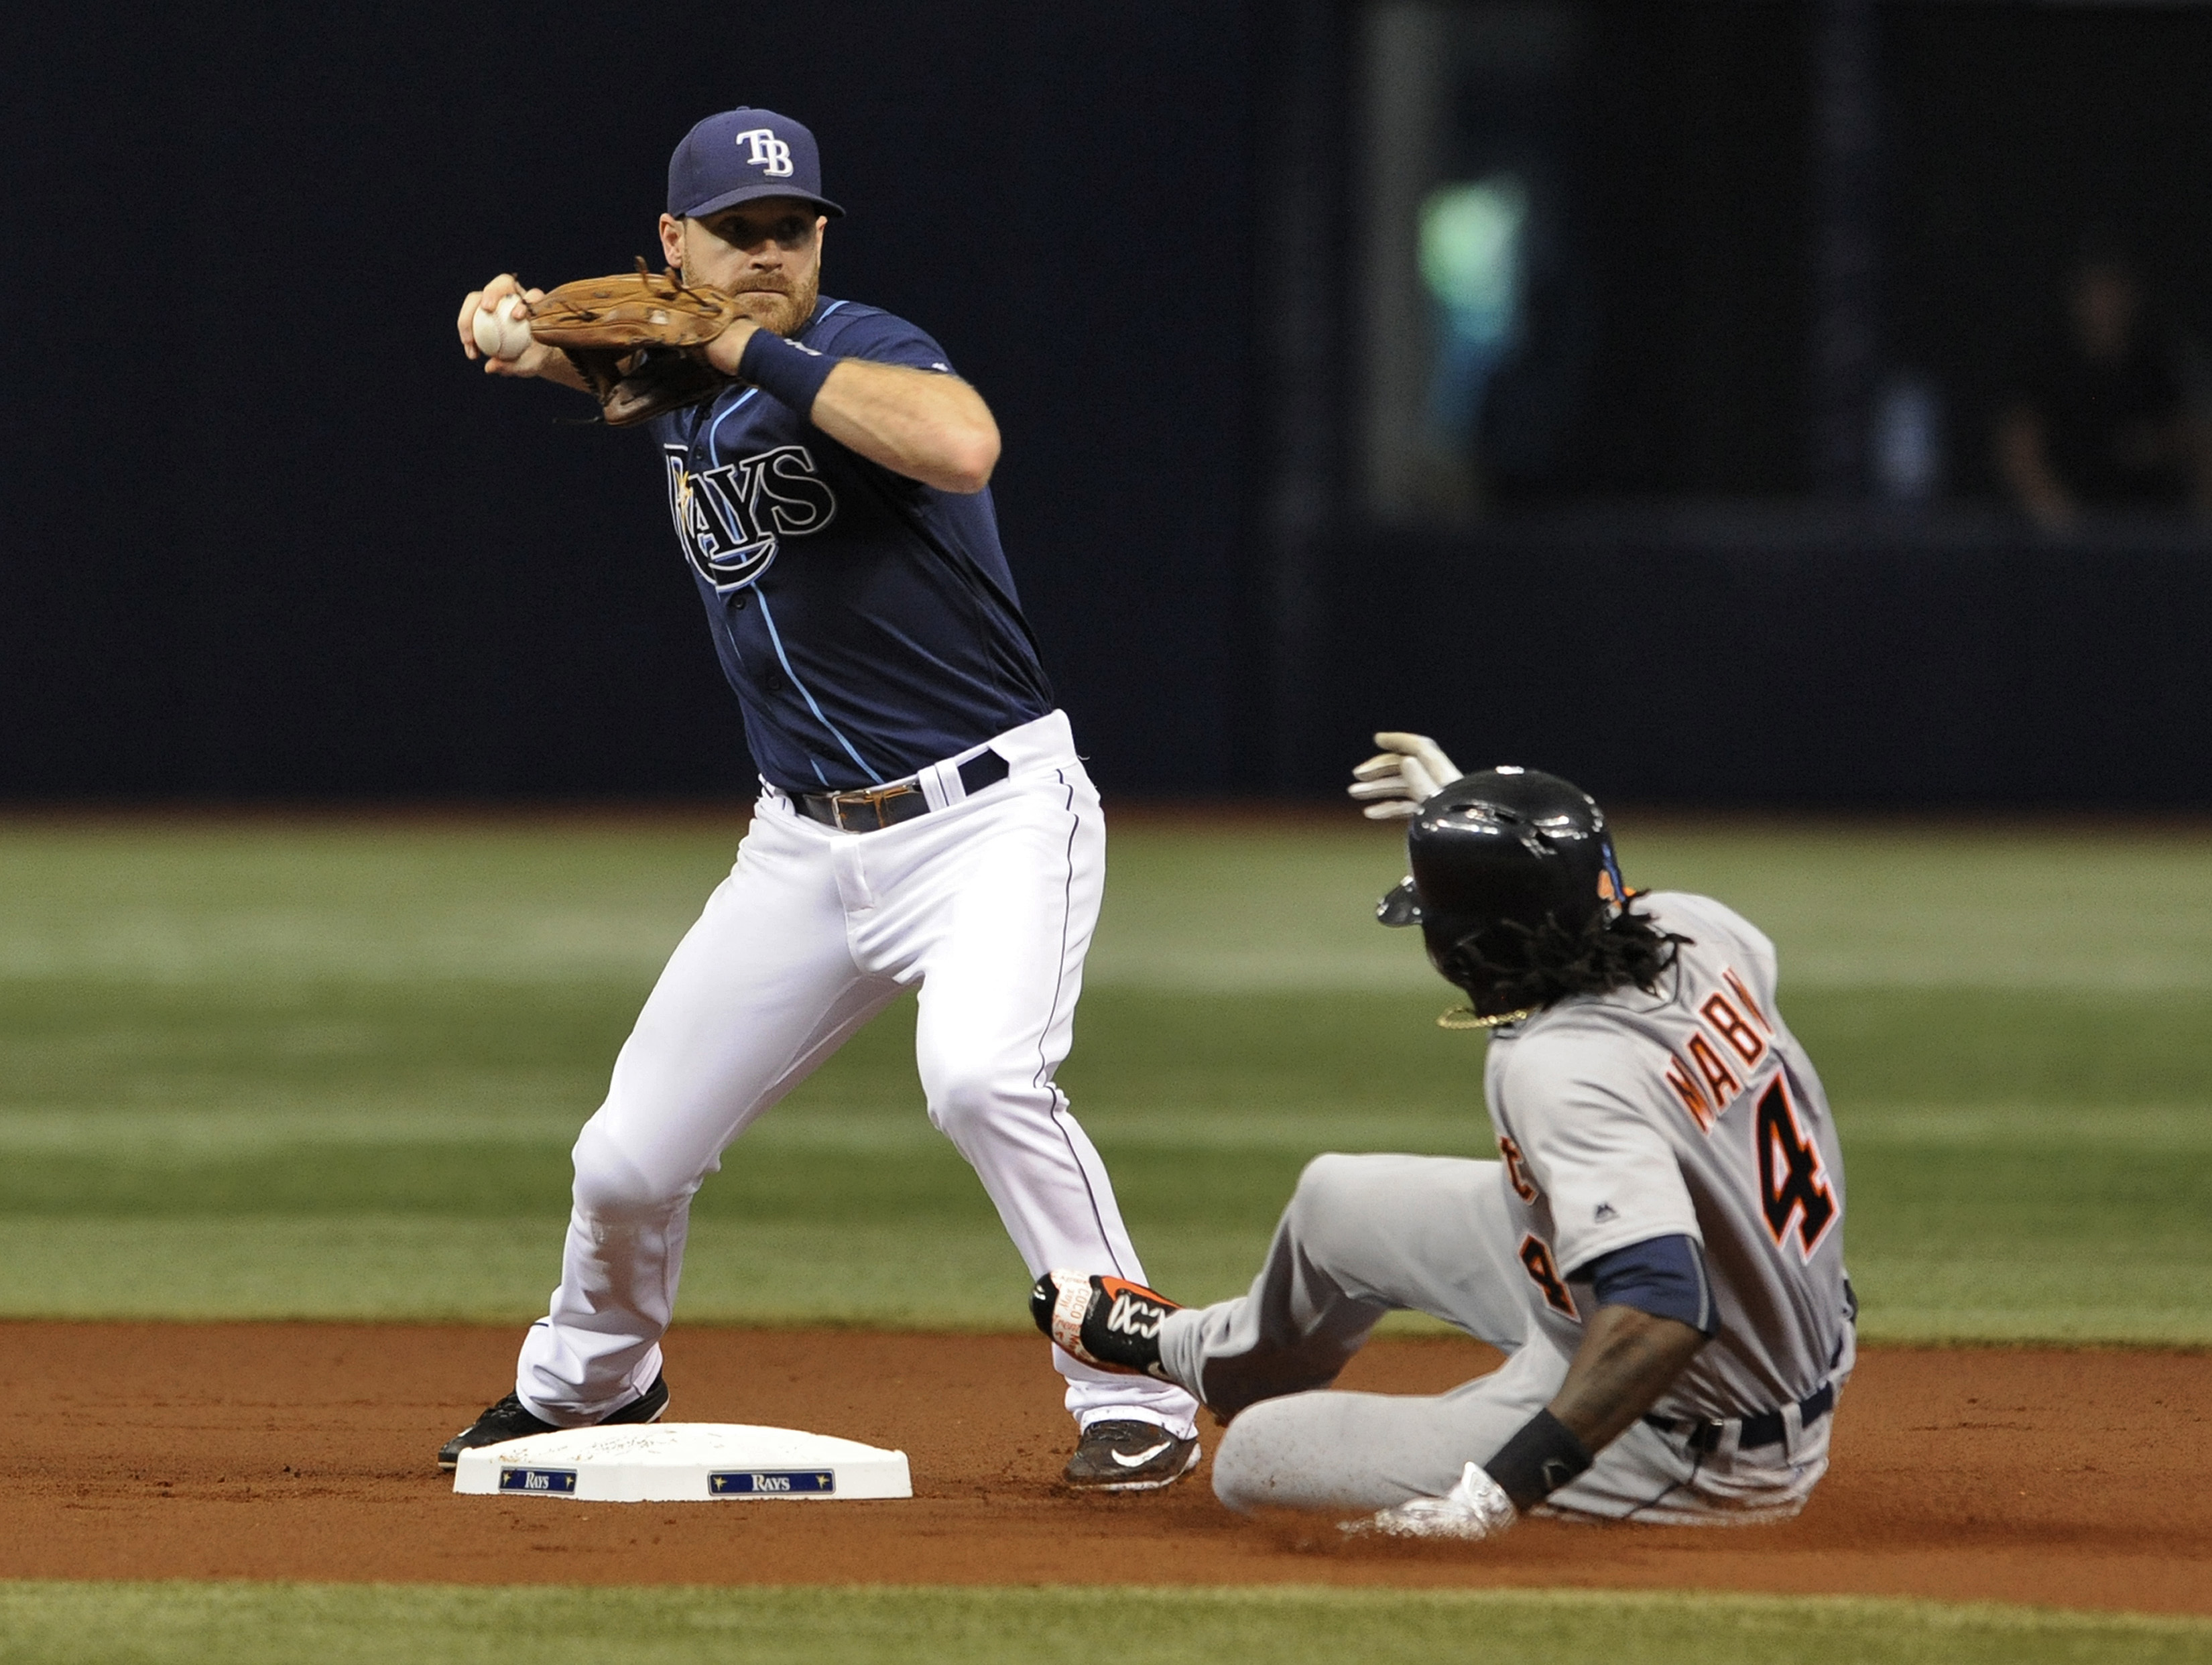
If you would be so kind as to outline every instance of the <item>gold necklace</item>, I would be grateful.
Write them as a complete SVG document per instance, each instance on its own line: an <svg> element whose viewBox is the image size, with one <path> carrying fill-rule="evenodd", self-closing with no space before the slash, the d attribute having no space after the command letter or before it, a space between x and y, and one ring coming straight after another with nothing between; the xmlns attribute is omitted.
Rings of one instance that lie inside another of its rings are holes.
<svg viewBox="0 0 2212 1665"><path fill-rule="evenodd" d="M1517 1023L1534 1015L1535 1008L1522 1008L1498 1015L1485 1017L1476 1014L1471 1006L1462 1006L1449 1009L1436 1019L1437 1026L1445 1030L1458 1031L1486 1030Z"/></svg>

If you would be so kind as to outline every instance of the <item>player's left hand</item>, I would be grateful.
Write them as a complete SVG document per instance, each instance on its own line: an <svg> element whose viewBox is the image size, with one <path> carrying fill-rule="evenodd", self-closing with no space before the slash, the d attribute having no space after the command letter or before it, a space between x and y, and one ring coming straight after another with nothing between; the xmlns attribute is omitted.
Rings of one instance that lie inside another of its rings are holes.
<svg viewBox="0 0 2212 1665"><path fill-rule="evenodd" d="M748 321L742 330L736 300L730 293L709 285L687 283L672 266L653 274L640 258L634 272L574 282L536 296L526 313L532 341L562 352L600 402L602 418L609 426L631 426L661 412L698 402L720 390L726 374L707 350L722 338L734 336L739 349L753 331Z"/></svg>
<svg viewBox="0 0 2212 1665"><path fill-rule="evenodd" d="M1430 737L1407 732L1387 731L1376 733L1374 742L1385 750L1355 768L1348 794L1364 804L1364 813L1368 818L1380 820L1409 817L1417 813L1420 803L1463 773Z"/></svg>
<svg viewBox="0 0 2212 1665"><path fill-rule="evenodd" d="M1478 1541L1502 1535L1518 1518L1518 1510L1505 1492L1479 1464L1467 1462L1459 1482L1443 1498L1417 1498L1361 1519L1343 1523L1340 1529L1349 1534L1395 1538Z"/></svg>

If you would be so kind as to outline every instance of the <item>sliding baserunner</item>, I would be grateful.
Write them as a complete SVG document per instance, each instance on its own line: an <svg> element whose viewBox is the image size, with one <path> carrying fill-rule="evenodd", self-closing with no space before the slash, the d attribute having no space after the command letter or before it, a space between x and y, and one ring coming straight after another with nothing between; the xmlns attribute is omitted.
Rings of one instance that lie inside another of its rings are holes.
<svg viewBox="0 0 2212 1665"><path fill-rule="evenodd" d="M1388 733L1352 787L1375 814L1407 814L1411 876L1382 901L1382 923L1420 926L1432 963L1470 1002L1439 1021L1492 1032L1484 1086L1500 1159L1492 1162L1402 1155L1322 1156L1308 1166L1249 1294L1206 1308L1182 1308L1137 1284L1102 1276L1048 1272L1031 1296L1037 1323L1076 1357L1183 1386L1230 1422L1214 1461L1215 1492L1234 1509L1279 1506L1338 1512L1352 1529L1409 1536L1486 1538L1528 1512L1671 1523L1766 1521L1796 1514L1826 1468L1833 1409L1853 1363L1855 1305L1842 1261L1844 1169L1820 1081L1778 1011L1773 945L1740 915L1702 896L1626 891L1598 805L1565 780L1510 767L1466 776L1425 737ZM1446 1394L1420 1398L1333 1391L1329 1387L1384 1313L1425 1310L1505 1351L1504 1365Z"/></svg>

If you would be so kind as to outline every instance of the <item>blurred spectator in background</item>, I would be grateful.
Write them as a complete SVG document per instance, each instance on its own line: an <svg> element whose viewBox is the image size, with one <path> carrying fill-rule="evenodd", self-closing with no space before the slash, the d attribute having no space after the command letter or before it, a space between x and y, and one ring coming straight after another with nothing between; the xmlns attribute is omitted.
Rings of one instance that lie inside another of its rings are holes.
<svg viewBox="0 0 2212 1665"><path fill-rule="evenodd" d="M2099 239L2086 241L2067 294L2069 331L2064 347L2001 416L1995 440L1997 470L2019 506L2046 530L2068 527L2087 508L2194 510L2212 514L2212 426L2197 393L2181 343L2159 338L2147 317L2142 289L2130 260L2110 242Z"/></svg>

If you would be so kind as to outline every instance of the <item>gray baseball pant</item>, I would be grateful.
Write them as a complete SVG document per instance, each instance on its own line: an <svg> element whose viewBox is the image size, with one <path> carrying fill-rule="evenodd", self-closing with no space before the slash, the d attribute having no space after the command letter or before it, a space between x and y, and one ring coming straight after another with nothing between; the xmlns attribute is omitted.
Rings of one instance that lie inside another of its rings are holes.
<svg viewBox="0 0 2212 1665"><path fill-rule="evenodd" d="M1485 1461L1558 1392L1570 1362L1534 1318L1535 1291L1517 1259L1499 1163L1403 1155L1323 1155L1309 1164L1279 1224L1265 1262L1246 1296L1170 1315L1159 1334L1164 1370L1231 1422L1214 1455L1213 1486L1222 1502L1240 1511L1277 1507L1357 1513L1449 1492L1468 1461ZM1548 1499L1547 1510L1564 1515L1670 1523L1767 1521L1796 1514L1826 1468L1829 1417L1765 1457L1733 1450L1732 1437L1710 1454L1639 1420L1599 1454L1591 1469ZM1327 1390L1384 1314L1396 1309L1427 1312L1505 1352L1502 1367L1442 1395L1415 1397Z"/></svg>

